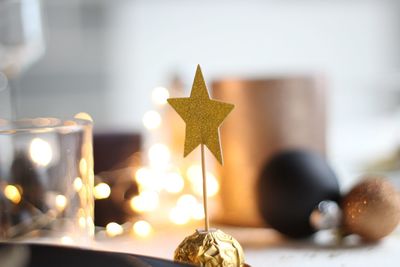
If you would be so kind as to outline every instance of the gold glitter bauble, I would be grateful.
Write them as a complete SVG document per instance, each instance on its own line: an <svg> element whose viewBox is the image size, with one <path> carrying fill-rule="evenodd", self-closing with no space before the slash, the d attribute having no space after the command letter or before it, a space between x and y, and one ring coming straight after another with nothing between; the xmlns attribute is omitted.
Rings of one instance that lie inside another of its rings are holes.
<svg viewBox="0 0 400 267"><path fill-rule="evenodd" d="M245 266L244 261L244 254L241 246L232 236L228 235L221 231L216 229L210 229L208 232L203 230L198 230L193 234L185 238L175 251L174 260L180 262L193 264L208 267L240 267Z"/></svg>
<svg viewBox="0 0 400 267"><path fill-rule="evenodd" d="M376 241L388 235L395 229L399 222L400 218L400 197L397 191L387 180L380 178L373 177L366 179L362 182L354 187L345 197L342 201L344 230L359 235L363 238L370 241Z"/></svg>

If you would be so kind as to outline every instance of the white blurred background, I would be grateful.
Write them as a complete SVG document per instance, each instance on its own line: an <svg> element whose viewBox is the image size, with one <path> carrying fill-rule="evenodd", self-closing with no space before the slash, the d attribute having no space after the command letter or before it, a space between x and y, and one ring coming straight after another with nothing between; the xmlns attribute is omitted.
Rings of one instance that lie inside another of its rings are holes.
<svg viewBox="0 0 400 267"><path fill-rule="evenodd" d="M4 78L0 90L1 117L9 118L13 111L19 117L51 116L68 117L80 111L86 111L94 117L97 132L112 129L127 130L142 130L142 115L152 107L150 96L152 89L157 86L169 86L174 77L182 78L186 91L190 88L196 64L201 64L207 81L227 76L262 77L277 74L291 74L306 73L322 75L328 82L328 150L330 161L340 166L373 160L384 157L397 150L399 142L400 122L400 3L396 1L378 0L327 1L307 0L261 1L161 0L114 0L43 0L46 51L39 61L8 83L15 95L15 101L10 108L9 93Z"/></svg>

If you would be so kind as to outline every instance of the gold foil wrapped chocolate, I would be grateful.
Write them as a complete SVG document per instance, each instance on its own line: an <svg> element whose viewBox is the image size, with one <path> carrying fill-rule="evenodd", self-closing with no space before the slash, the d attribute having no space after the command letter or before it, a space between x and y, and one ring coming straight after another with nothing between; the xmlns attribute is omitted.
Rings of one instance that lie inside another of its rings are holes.
<svg viewBox="0 0 400 267"><path fill-rule="evenodd" d="M240 267L245 266L244 261L244 254L241 245L231 236L226 234L220 230L216 229L211 229L207 231L197 229L195 233L185 238L175 251L174 260L180 262L193 264L206 267Z"/></svg>

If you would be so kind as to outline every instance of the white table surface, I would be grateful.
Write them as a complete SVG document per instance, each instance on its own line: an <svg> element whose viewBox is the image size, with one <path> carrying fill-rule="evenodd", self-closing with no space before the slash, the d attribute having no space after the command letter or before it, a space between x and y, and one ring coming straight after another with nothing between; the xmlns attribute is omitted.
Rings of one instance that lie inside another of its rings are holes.
<svg viewBox="0 0 400 267"><path fill-rule="evenodd" d="M347 239L343 244L338 244L332 237L331 233L323 232L317 235L313 239L298 241L286 240L274 231L269 229L247 229L223 228L222 230L234 236L241 243L244 248L247 263L254 267L271 266L283 267L290 266L319 266L317 267L340 266L364 267L371 266L400 266L400 231L397 230L380 242L375 244L364 244L359 242L355 242L354 238ZM171 259L174 251L177 246L185 237L193 232L194 230L186 229L172 231L155 233L149 239L138 239L131 236L123 236L110 239L106 238L101 238L96 241L93 248L103 250L124 252L136 254L140 254L162 258Z"/></svg>

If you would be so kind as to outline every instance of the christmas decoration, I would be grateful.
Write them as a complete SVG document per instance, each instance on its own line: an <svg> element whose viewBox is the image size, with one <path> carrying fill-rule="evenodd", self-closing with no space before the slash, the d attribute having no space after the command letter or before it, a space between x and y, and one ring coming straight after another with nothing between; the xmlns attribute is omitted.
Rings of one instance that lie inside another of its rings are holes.
<svg viewBox="0 0 400 267"><path fill-rule="evenodd" d="M219 132L218 127L232 110L234 105L217 101L210 99L199 65L196 72L192 90L189 98L172 98L168 99L168 103L173 107L186 123L186 131L184 151L184 158L197 147L205 145L216 158L220 164L223 164L221 149L219 138Z"/></svg>
<svg viewBox="0 0 400 267"><path fill-rule="evenodd" d="M173 107L186 123L186 131L184 151L184 158L200 144L201 150L201 160L203 184L203 202L205 217L205 226L204 230L199 230L193 235L185 239L179 246L175 252L174 259L177 261L196 264L203 266L243 266L244 262L243 252L241 247L235 239L219 230L211 230L209 226L209 219L207 207L207 182L205 162L205 145L211 152L221 165L223 162L222 153L219 138L219 126L234 107L233 105L217 101L210 99L200 67L198 65L196 72L192 88L191 94L189 98L172 98L168 99L168 103Z"/></svg>
<svg viewBox="0 0 400 267"><path fill-rule="evenodd" d="M387 180L376 177L368 177L353 188L344 198L342 202L343 216L343 227L346 232L357 234L366 240L372 241L376 241L388 235L395 229L399 222L400 218L400 197L397 191Z"/></svg>
<svg viewBox="0 0 400 267"><path fill-rule="evenodd" d="M260 211L267 224L268 224L280 232L292 238L298 238L307 237L316 231L310 224L309 218L311 213L320 202L324 200L339 201L339 185L335 174L322 157L312 152L301 150L293 150L280 153L273 157L265 167L260 176L258 188L259 205Z"/></svg>
<svg viewBox="0 0 400 267"><path fill-rule="evenodd" d="M279 153L267 164L261 175L259 183L259 198L260 210L266 222L275 229L288 236L294 238L307 237L317 231L326 229L335 230L343 237L352 234L357 234L363 239L369 241L376 241L390 234L396 227L400 220L400 196L394 187L387 179L376 177L367 177L363 179L351 189L349 193L340 198L339 189L336 176L324 160L316 154L306 151L296 150Z"/></svg>

